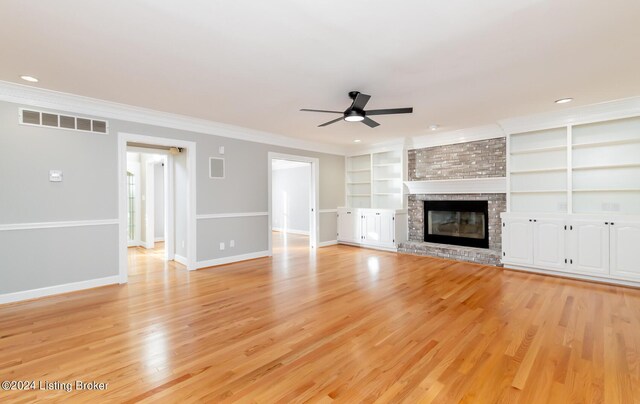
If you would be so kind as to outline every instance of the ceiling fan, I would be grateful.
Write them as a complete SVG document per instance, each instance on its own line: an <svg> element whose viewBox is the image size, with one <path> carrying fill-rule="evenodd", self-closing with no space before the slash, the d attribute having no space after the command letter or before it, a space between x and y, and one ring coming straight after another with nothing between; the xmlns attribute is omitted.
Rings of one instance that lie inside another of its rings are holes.
<svg viewBox="0 0 640 404"><path fill-rule="evenodd" d="M299 111L331 113L342 114L341 117L324 123L319 125L319 127L324 127L342 120L353 122L361 122L372 128L379 126L380 124L368 117L370 116L381 115L398 114L413 113L413 107L405 108L383 109L365 111L364 108L368 102L371 96L355 91L348 92L350 98L353 100L351 106L343 112L335 111L308 109L302 109Z"/></svg>

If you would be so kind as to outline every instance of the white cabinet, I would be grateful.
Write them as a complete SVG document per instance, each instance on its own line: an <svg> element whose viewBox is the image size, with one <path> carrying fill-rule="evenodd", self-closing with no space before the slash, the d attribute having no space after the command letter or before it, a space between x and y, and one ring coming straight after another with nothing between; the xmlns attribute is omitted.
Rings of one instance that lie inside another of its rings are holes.
<svg viewBox="0 0 640 404"><path fill-rule="evenodd" d="M565 246L565 221L557 219L533 219L533 265L551 268L564 269L566 265Z"/></svg>
<svg viewBox="0 0 640 404"><path fill-rule="evenodd" d="M342 243L355 244L367 247L396 250L397 243L406 240L407 231L406 222L406 213L388 209L362 209L338 208L338 241Z"/></svg>
<svg viewBox="0 0 640 404"><path fill-rule="evenodd" d="M567 255L569 262L568 269L575 273L596 274L605 275L609 274L609 227L608 222L583 220L574 220L569 222L568 226L568 250Z"/></svg>
<svg viewBox="0 0 640 404"><path fill-rule="evenodd" d="M609 225L611 240L610 244L611 248L611 275L617 278L640 281L640 260L638 260L640 248L640 223L623 222L613 221Z"/></svg>
<svg viewBox="0 0 640 404"><path fill-rule="evenodd" d="M360 242L361 237L360 212L356 209L344 209L338 212L338 239L341 240L351 242Z"/></svg>
<svg viewBox="0 0 640 404"><path fill-rule="evenodd" d="M503 261L515 264L533 264L533 244L532 219L515 217L503 220L503 236L502 240L503 252Z"/></svg>
<svg viewBox="0 0 640 404"><path fill-rule="evenodd" d="M637 258L640 250L640 217L633 221L622 221L594 215L557 215L546 217L542 215L533 216L506 213L502 215L503 227L503 264L507 267L547 271L603 280L640 282L640 262Z"/></svg>

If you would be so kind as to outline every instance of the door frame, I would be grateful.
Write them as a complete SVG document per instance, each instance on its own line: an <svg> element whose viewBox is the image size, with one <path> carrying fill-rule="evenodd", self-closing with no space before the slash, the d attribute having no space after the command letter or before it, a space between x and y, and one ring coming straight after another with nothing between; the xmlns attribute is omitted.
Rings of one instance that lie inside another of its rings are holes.
<svg viewBox="0 0 640 404"><path fill-rule="evenodd" d="M319 159L305 156L287 154L272 152L268 152L268 165L267 169L268 175L268 227L267 231L269 256L272 256L273 251L272 246L272 181L273 167L272 162L274 159L279 160L284 160L309 163L311 168L310 185L310 211L309 246L311 250L317 250L319 239Z"/></svg>
<svg viewBox="0 0 640 404"><path fill-rule="evenodd" d="M177 147L185 149L186 153L187 166L186 203L187 207L186 211L187 231L186 237L187 247L187 270L196 270L196 160L196 143L189 141L128 133L124 132L118 132L118 181L119 233L119 283L126 283L128 279L127 234L127 218L126 157L128 142L170 147ZM168 240L165 240L165 247L171 250L169 259L173 259L172 254L175 247L172 241L174 232L173 213L174 206L172 198L167 198L170 204L165 207L165 234L169 235ZM173 188L173 180L174 174L171 168L172 157L169 153L167 160L167 174L164 182L169 186L165 190L165 195L174 195Z"/></svg>

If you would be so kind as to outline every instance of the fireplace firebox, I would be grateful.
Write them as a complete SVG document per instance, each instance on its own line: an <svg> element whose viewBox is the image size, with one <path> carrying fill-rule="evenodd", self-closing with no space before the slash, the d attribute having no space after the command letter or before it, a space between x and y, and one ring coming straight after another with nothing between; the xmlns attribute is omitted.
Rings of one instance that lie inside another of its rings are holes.
<svg viewBox="0 0 640 404"><path fill-rule="evenodd" d="M489 248L488 217L488 201L424 201L424 241L429 242L483 248Z"/></svg>

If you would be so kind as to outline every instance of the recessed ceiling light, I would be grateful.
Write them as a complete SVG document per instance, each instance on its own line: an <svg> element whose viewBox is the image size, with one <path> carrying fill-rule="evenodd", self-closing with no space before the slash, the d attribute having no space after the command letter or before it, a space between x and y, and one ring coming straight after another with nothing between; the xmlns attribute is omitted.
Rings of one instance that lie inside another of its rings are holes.
<svg viewBox="0 0 640 404"><path fill-rule="evenodd" d="M556 104L561 104L568 103L574 100L572 99L574 98L563 98L555 101Z"/></svg>
<svg viewBox="0 0 640 404"><path fill-rule="evenodd" d="M37 82L40 81L36 78L32 76L27 75L24 75L20 76L20 78L26 81L31 82Z"/></svg>
<svg viewBox="0 0 640 404"><path fill-rule="evenodd" d="M439 127L439 125L435 124L431 125L429 127L430 130L434 131L438 129Z"/></svg>
<svg viewBox="0 0 640 404"><path fill-rule="evenodd" d="M360 139L356 139L352 142L356 143L360 143L362 141Z"/></svg>

